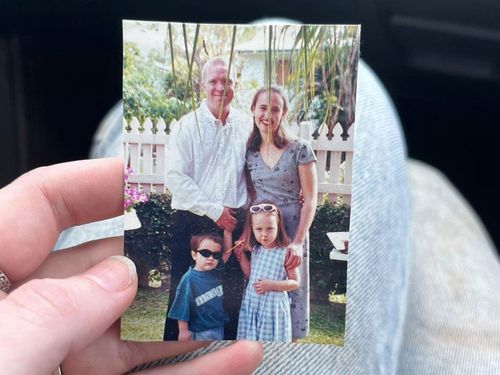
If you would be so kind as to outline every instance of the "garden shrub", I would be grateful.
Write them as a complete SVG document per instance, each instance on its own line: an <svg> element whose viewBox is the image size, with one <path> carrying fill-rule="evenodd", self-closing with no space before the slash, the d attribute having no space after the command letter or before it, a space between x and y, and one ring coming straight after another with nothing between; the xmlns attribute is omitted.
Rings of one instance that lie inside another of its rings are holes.
<svg viewBox="0 0 500 375"><path fill-rule="evenodd" d="M136 211L142 225L140 229L125 231L125 252L135 261L137 266L141 285L147 285L149 272L152 268L161 270L161 264L167 264L168 271L170 263L170 250L169 245L173 235L171 231L172 223L172 211L170 207L171 197L166 194L159 194L151 193L148 202L136 206ZM325 233L340 231L349 231L350 206L340 203L323 202L317 208L315 217L310 230L310 256L311 290L327 295L333 291L339 294L345 293L346 269L347 262L334 261L329 259L329 254L333 246Z"/></svg>
<svg viewBox="0 0 500 375"><path fill-rule="evenodd" d="M160 269L161 264L170 264L170 250L169 245L172 237L171 226L171 219L172 211L170 207L171 197L165 194L150 193L148 202L140 204L135 207L138 217L141 222L141 228L125 231L125 252L135 262L138 269L139 280L140 286L147 286L148 282L148 277L150 269Z"/></svg>
<svg viewBox="0 0 500 375"><path fill-rule="evenodd" d="M334 289L336 293L345 293L346 289L346 276L347 262L337 261L332 260L328 257L333 246L326 234L328 232L342 232L349 231L350 210L350 206L342 203L336 203L324 202L317 207L315 217L310 229L310 269L311 289L323 293L331 293Z"/></svg>

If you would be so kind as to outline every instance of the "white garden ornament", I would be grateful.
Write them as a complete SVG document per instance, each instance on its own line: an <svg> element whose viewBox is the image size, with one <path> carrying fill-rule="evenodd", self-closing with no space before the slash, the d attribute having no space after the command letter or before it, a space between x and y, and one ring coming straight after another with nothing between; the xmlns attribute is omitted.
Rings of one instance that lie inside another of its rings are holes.
<svg viewBox="0 0 500 375"><path fill-rule="evenodd" d="M134 208L129 208L129 210L124 212L124 230L132 230L137 229L141 227L141 223Z"/></svg>
<svg viewBox="0 0 500 375"><path fill-rule="evenodd" d="M332 249L330 253L330 259L332 260L347 261L348 257L347 250L348 250L349 232L328 232L327 235L334 247Z"/></svg>

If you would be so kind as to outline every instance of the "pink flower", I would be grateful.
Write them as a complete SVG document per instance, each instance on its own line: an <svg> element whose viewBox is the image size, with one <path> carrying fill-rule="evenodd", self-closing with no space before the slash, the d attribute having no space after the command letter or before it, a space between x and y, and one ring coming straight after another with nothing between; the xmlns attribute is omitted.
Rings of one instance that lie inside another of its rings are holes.
<svg viewBox="0 0 500 375"><path fill-rule="evenodd" d="M136 187L127 187L127 183L128 178L133 172L130 167L126 167L124 171L124 210L129 211L134 207L141 203L145 203L149 201L149 198L147 194L141 191L138 191Z"/></svg>
<svg viewBox="0 0 500 375"><path fill-rule="evenodd" d="M133 173L132 169L129 167L125 167L124 170L124 181L127 181L129 176Z"/></svg>

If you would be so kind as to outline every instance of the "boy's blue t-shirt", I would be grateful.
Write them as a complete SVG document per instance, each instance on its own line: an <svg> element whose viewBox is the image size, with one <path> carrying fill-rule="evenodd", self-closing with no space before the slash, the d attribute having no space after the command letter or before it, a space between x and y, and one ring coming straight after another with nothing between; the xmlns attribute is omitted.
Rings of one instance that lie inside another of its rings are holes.
<svg viewBox="0 0 500 375"><path fill-rule="evenodd" d="M198 332L213 328L222 326L229 320L223 308L223 291L221 275L221 271L216 269L209 271L200 272L191 267L182 277L176 292L176 296L168 316L169 318L188 322L188 329L193 332Z"/></svg>

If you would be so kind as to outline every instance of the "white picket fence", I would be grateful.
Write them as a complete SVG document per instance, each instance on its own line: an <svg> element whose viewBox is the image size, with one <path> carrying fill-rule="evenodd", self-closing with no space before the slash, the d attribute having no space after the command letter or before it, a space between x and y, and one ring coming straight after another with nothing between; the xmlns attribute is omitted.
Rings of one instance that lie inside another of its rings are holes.
<svg viewBox="0 0 500 375"><path fill-rule="evenodd" d="M153 192L162 193L166 191L164 180L164 167L167 162L166 157L169 136L166 132L166 123L161 118L156 124L157 131L153 133L153 122L147 118L142 125L143 131L140 131L140 122L135 118L128 123L124 120L124 155L126 163L133 171L128 180L128 185L133 186L146 192ZM353 153L353 136L354 124L350 126L347 139L343 140L341 136L343 130L340 124L336 124L333 130L333 136L331 140L326 137L326 126L317 139L312 139L310 124L305 122L300 125L299 136L309 141L317 156L316 166L318 174L318 200L321 201L325 195L330 202L336 202L339 196L344 203L350 204L351 200L352 169Z"/></svg>

